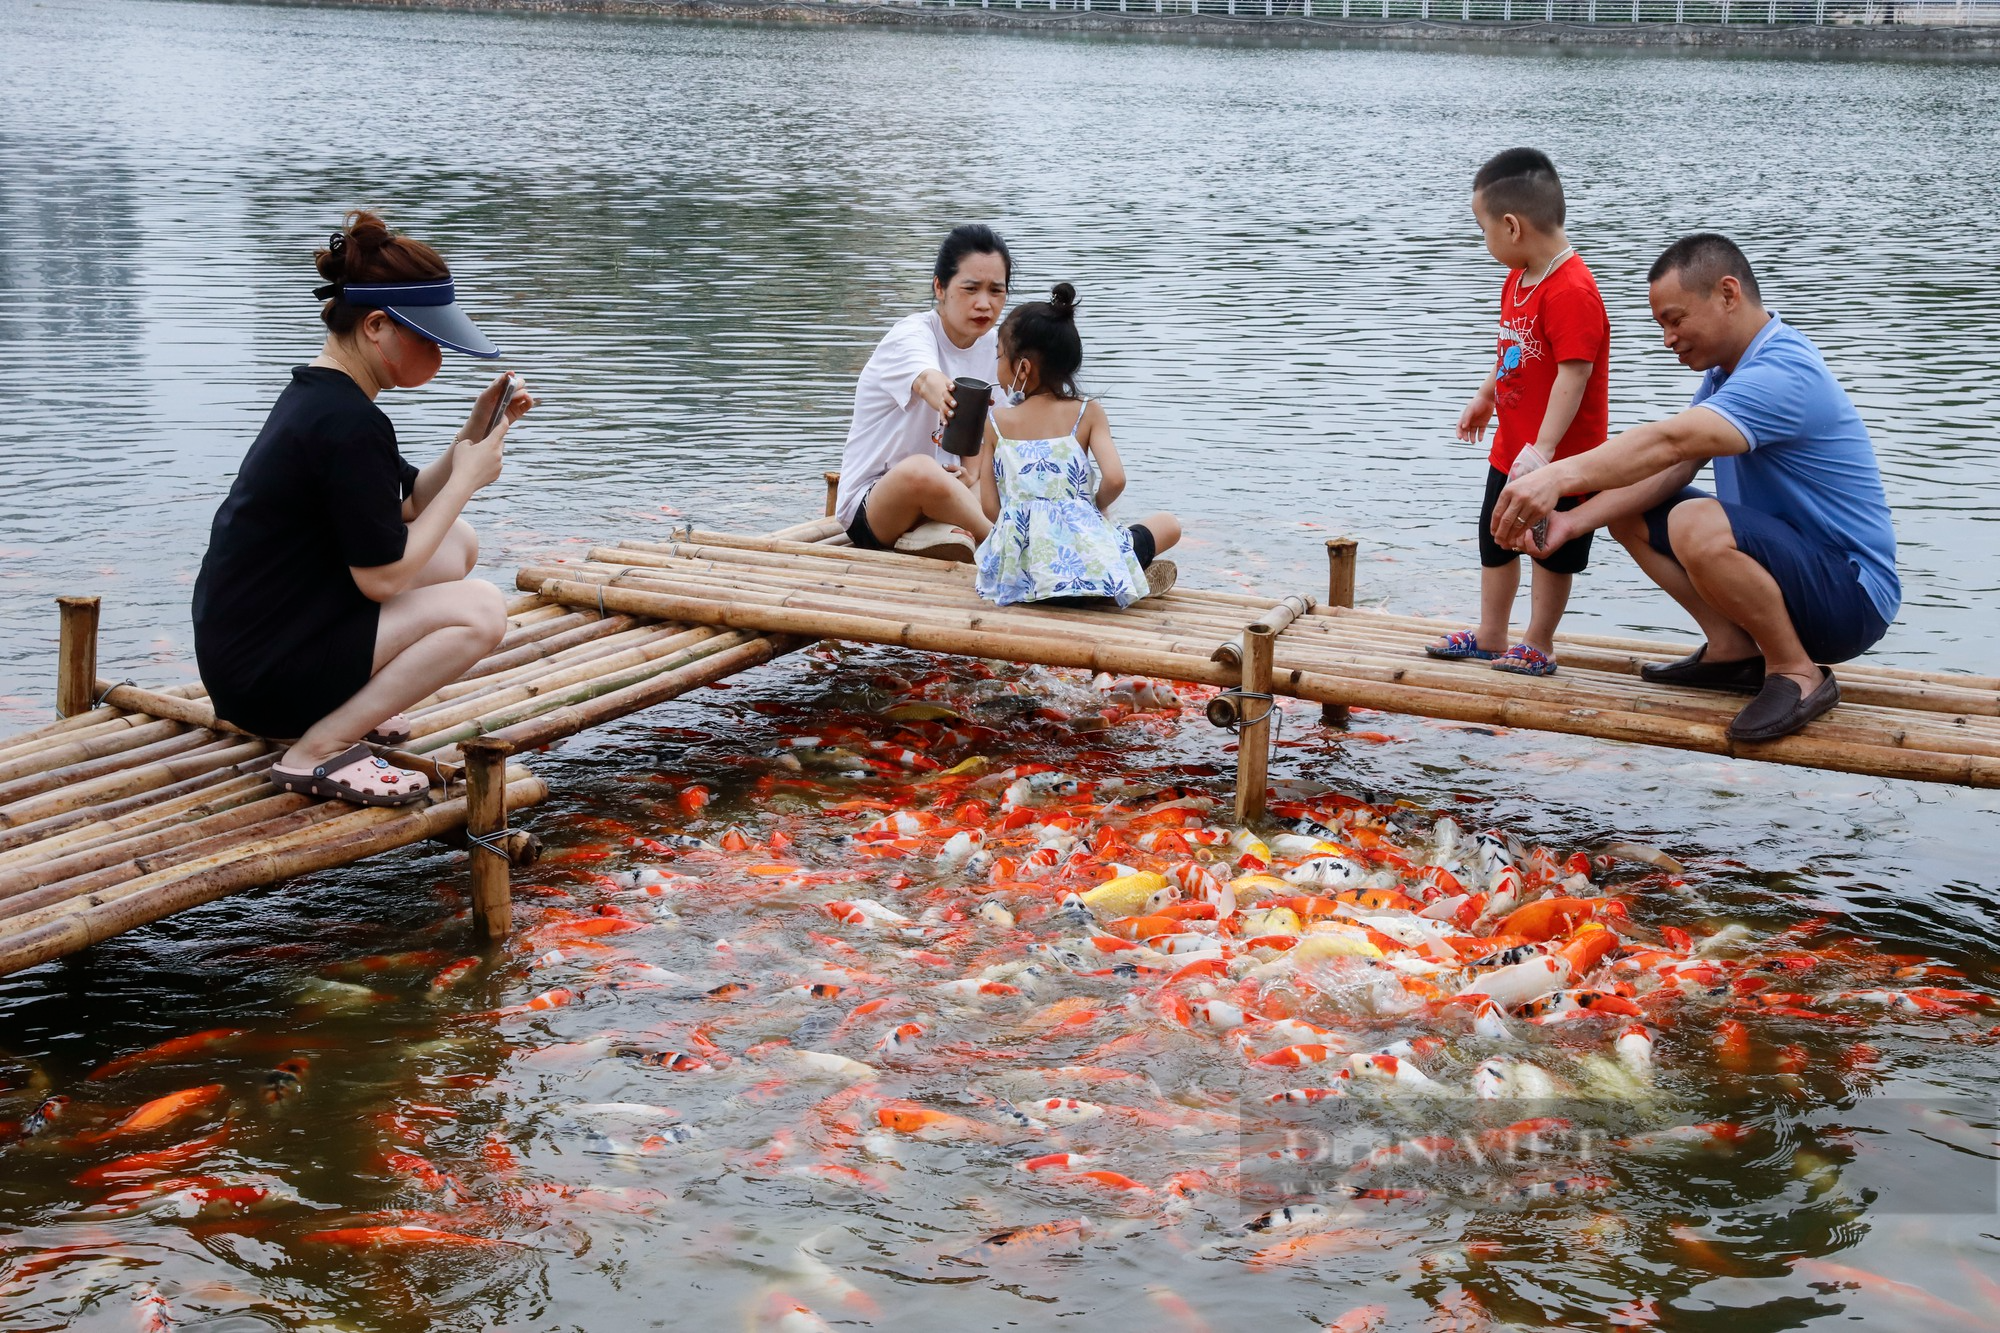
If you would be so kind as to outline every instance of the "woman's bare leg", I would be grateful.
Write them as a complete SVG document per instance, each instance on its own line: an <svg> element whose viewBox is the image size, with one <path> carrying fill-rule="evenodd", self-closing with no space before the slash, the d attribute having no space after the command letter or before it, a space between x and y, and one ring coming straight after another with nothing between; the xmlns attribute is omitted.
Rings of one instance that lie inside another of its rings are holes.
<svg viewBox="0 0 2000 1333"><path fill-rule="evenodd" d="M476 565L479 546L476 531L462 518L455 522L437 551L412 583L412 589L465 580ZM400 710L375 724L367 734L381 733L388 739L395 740L408 734L408 721Z"/></svg>
<svg viewBox="0 0 2000 1333"><path fill-rule="evenodd" d="M978 499L971 488L928 456L915 456L899 462L868 491L865 508L868 524L876 538L887 547L920 523L931 519L965 529L977 541L983 541L993 526L981 510Z"/></svg>
<svg viewBox="0 0 2000 1333"><path fill-rule="evenodd" d="M461 518L454 523L436 552L411 585L412 589L467 579L476 565L479 549L477 534L470 524Z"/></svg>
<svg viewBox="0 0 2000 1333"><path fill-rule="evenodd" d="M282 768L303 772L355 745L368 731L456 679L497 645L506 631L505 603L498 589L482 581L465 579L409 589L383 602L378 623L372 677L356 694L313 726L278 761Z"/></svg>

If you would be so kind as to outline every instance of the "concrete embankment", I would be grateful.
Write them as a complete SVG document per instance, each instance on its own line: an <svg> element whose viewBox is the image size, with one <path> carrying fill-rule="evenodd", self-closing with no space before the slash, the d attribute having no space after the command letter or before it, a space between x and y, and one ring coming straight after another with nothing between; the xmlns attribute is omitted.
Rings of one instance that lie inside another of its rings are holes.
<svg viewBox="0 0 2000 1333"><path fill-rule="evenodd" d="M1779 54L2000 58L2000 26L1923 26L1911 24L1748 25L1732 24L1487 22L1407 18L1320 18L1066 10L960 7L950 8L788 0L238 0L242 2L319 6L570 14L792 25L829 24L939 29L1068 32L1237 40L1387 44L1421 43L1460 46L1521 45L1609 49L1692 49Z"/></svg>

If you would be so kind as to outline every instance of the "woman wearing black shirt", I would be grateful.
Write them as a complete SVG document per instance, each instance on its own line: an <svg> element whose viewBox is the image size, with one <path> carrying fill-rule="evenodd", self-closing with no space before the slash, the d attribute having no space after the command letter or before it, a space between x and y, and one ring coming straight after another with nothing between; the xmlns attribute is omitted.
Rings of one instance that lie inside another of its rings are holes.
<svg viewBox="0 0 2000 1333"><path fill-rule="evenodd" d="M404 804L424 798L429 780L375 757L363 740L396 743L410 734L401 712L460 676L498 644L506 629L503 599L493 584L469 578L477 556L477 536L458 515L472 496L500 476L506 429L534 404L518 391L498 427L486 432L504 390L500 380L480 395L465 428L444 453L421 470L401 459L390 420L373 401L383 389L421 387L438 372L444 348L490 359L500 353L453 304L449 270L433 248L390 232L379 216L354 212L316 258L328 336L317 359L294 370L217 514L193 598L197 660L217 716L255 734L296 739L269 772L280 789L371 804Z"/></svg>

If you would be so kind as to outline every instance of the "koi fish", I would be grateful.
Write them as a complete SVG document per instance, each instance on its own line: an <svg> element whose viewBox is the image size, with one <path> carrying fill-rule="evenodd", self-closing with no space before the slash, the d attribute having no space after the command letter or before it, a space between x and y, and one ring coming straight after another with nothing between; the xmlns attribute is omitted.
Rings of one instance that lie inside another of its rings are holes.
<svg viewBox="0 0 2000 1333"><path fill-rule="evenodd" d="M1024 1255L1043 1250L1072 1238L1080 1240L1088 1235L1092 1224L1087 1217L1059 1219L1032 1225L1013 1228L992 1234L970 1247L941 1257L950 1262L975 1265L983 1265L1011 1260Z"/></svg>
<svg viewBox="0 0 2000 1333"><path fill-rule="evenodd" d="M521 1244L508 1239L474 1236L415 1225L384 1225L333 1229L310 1232L300 1237L303 1242L373 1249L396 1248L493 1248Z"/></svg>
<svg viewBox="0 0 2000 1333"><path fill-rule="evenodd" d="M172 1093L145 1103L108 1129L79 1136L79 1142L96 1143L122 1137L131 1137L154 1132L189 1116L205 1113L227 1098L224 1089L220 1084L209 1084Z"/></svg>
<svg viewBox="0 0 2000 1333"><path fill-rule="evenodd" d="M196 1163L224 1144L230 1132L230 1124L226 1122L210 1134L168 1148L128 1155L86 1170L74 1177L73 1184L91 1188L148 1178Z"/></svg>
<svg viewBox="0 0 2000 1333"><path fill-rule="evenodd" d="M218 1046L228 1044L248 1035L248 1030L237 1028L217 1028L178 1037L107 1062L87 1076L87 1081L95 1081L114 1077L140 1067L178 1059Z"/></svg>

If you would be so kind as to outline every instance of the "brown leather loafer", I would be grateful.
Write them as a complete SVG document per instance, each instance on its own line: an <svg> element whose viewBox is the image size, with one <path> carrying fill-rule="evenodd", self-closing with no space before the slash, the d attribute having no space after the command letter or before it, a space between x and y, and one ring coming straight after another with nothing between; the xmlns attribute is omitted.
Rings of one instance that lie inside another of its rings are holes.
<svg viewBox="0 0 2000 1333"><path fill-rule="evenodd" d="M1728 728L1730 739L1742 741L1760 741L1776 739L1796 732L1834 707L1840 700L1839 688L1831 671L1827 671L1824 682L1807 696L1791 677L1776 675L1768 677L1758 695L1737 715Z"/></svg>
<svg viewBox="0 0 2000 1333"><path fill-rule="evenodd" d="M1698 688L1753 690L1760 688L1764 680L1764 659L1760 656L1725 662L1707 662L1705 643L1690 656L1669 663L1648 663L1641 667L1640 676L1648 682Z"/></svg>

